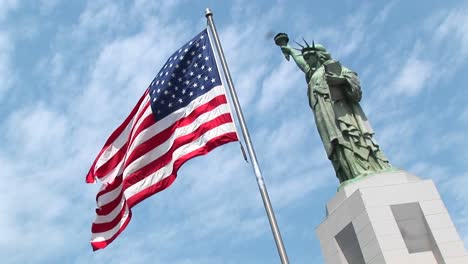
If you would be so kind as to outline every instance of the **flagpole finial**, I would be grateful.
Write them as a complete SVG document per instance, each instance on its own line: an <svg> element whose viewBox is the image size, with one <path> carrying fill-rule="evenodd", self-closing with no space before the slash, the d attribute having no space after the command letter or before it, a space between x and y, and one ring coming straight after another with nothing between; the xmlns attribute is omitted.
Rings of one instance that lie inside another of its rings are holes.
<svg viewBox="0 0 468 264"><path fill-rule="evenodd" d="M207 17L212 16L213 16L213 14L210 8L206 8L205 11L205 17L209 18Z"/></svg>

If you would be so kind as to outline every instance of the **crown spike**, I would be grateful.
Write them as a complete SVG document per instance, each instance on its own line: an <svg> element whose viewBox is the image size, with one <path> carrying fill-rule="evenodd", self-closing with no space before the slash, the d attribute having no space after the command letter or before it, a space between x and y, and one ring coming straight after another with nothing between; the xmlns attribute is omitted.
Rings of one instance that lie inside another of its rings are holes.
<svg viewBox="0 0 468 264"><path fill-rule="evenodd" d="M302 48L303 48L305 47L296 41L293 41Z"/></svg>
<svg viewBox="0 0 468 264"><path fill-rule="evenodd" d="M312 43L312 48L315 49L315 46L314 39Z"/></svg>
<svg viewBox="0 0 468 264"><path fill-rule="evenodd" d="M304 38L303 36L302 38L303 40L307 46L307 47L311 47L310 46Z"/></svg>

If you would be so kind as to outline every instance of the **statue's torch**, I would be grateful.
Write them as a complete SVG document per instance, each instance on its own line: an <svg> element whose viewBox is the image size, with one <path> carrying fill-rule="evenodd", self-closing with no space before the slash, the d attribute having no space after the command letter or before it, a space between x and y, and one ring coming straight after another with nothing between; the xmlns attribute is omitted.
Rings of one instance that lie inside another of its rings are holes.
<svg viewBox="0 0 468 264"><path fill-rule="evenodd" d="M284 47L287 46L288 42L289 42L289 38L287 34L285 33L278 33L274 38L275 44L280 47ZM289 61L290 57L291 56L287 53L283 51L283 53L285 57L285 59Z"/></svg>

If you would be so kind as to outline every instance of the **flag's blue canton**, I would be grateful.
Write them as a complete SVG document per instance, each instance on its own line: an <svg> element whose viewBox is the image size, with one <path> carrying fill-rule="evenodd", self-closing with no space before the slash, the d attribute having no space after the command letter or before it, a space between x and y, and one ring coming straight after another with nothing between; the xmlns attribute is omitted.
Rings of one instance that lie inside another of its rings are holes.
<svg viewBox="0 0 468 264"><path fill-rule="evenodd" d="M175 111L188 105L194 99L205 93L216 86L221 85L220 77L217 69L213 52L206 29L199 34L173 54L170 57L151 83L149 88L152 110L157 120L160 120Z"/></svg>

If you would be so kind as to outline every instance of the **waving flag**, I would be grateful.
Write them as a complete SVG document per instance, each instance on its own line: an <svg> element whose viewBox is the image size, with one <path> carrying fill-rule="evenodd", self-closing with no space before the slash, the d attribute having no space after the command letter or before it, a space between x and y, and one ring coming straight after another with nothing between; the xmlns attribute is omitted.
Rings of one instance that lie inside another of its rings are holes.
<svg viewBox="0 0 468 264"><path fill-rule="evenodd" d="M104 182L96 198L97 203L96 218L92 225L92 236L91 243L94 250L104 248L116 238L125 228L132 216L131 208L148 197L170 186L177 176L177 171L187 160L207 153L216 147L238 139L229 106L217 67L207 30L204 30L174 53L170 57L146 90L126 120L113 132L96 158L86 178L88 183L94 183L96 178Z"/></svg>

